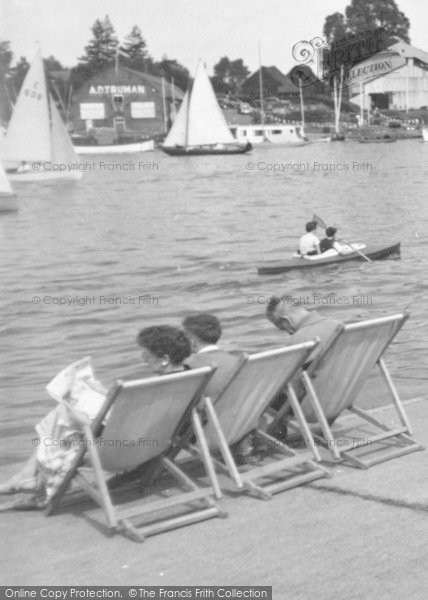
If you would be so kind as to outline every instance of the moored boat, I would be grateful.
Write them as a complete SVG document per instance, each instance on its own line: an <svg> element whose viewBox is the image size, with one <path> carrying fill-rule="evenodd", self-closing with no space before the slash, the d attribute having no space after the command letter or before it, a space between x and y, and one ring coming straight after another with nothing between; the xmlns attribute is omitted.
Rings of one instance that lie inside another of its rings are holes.
<svg viewBox="0 0 428 600"><path fill-rule="evenodd" d="M0 160L0 213L4 212L8 212L17 211L18 207L17 198L12 189L2 165Z"/></svg>
<svg viewBox="0 0 428 600"><path fill-rule="evenodd" d="M76 154L125 154L146 152L154 150L154 139L139 139L133 136L116 138L110 135L111 140L106 143L104 140L100 140L96 134L90 135L75 134L71 136L72 141Z"/></svg>
<svg viewBox="0 0 428 600"><path fill-rule="evenodd" d="M284 261L271 262L257 268L259 275L271 275L284 273L291 270L298 269L305 269L318 267L355 260L364 261L364 257L356 251L345 255L329 256L325 258L310 259L301 257L299 258L294 258ZM379 260L400 255L400 243L396 242L392 244L376 245L369 245L364 248L364 255L371 260Z"/></svg>
<svg viewBox="0 0 428 600"><path fill-rule="evenodd" d="M241 154L250 150L252 146L249 142L241 143L234 138L228 127L222 111L218 103L206 71L201 61L198 65L194 81L190 89L186 92L176 118L161 148L166 154L178 156L227 154Z"/></svg>
<svg viewBox="0 0 428 600"><path fill-rule="evenodd" d="M230 127L231 132L235 137L237 141L244 144L248 142L254 145L265 143L269 143L287 146L302 146L311 142L304 134L301 126L277 124L261 124L259 125L236 125Z"/></svg>
<svg viewBox="0 0 428 600"><path fill-rule="evenodd" d="M359 143L392 143L397 141L397 137L392 137L387 136L383 137L363 137L359 139Z"/></svg>

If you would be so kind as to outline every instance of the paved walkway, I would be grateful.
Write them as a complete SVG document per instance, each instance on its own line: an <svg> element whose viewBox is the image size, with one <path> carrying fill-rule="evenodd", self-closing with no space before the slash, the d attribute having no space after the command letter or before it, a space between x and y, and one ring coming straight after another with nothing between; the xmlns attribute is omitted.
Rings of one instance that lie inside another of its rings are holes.
<svg viewBox="0 0 428 600"><path fill-rule="evenodd" d="M111 537L104 528L101 512L87 503L85 513L75 506L66 508L49 519L38 513L0 512L2 571L0 584L25 585L273 585L275 600L320 600L426 600L428 592L428 451L414 453L363 471L341 465L333 467L334 477L281 493L268 502L246 496L234 497L228 494L221 503L230 516L226 519L214 519L150 538L143 544L136 544L119 535ZM414 438L428 447L428 400L407 403L407 411L414 428ZM391 420L391 411L381 408L382 417ZM3 468L0 473L2 479L12 468Z"/></svg>

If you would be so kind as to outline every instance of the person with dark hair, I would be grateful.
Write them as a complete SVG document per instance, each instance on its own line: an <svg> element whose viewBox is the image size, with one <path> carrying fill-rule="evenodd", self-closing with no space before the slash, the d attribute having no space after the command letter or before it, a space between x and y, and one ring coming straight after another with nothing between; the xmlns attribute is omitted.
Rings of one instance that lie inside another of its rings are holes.
<svg viewBox="0 0 428 600"><path fill-rule="evenodd" d="M221 336L222 330L220 322L214 315L207 313L197 313L186 317L183 321L183 326L187 333L195 337L206 344L213 344L215 345Z"/></svg>
<svg viewBox="0 0 428 600"><path fill-rule="evenodd" d="M210 397L214 403L230 379L238 363L238 358L225 351L218 347L217 343L221 335L222 331L218 318L211 314L207 313L197 313L186 317L182 323L184 330L190 341L193 353L184 363L187 367L194 368L205 366L215 366L216 370L206 389L206 395Z"/></svg>
<svg viewBox="0 0 428 600"><path fill-rule="evenodd" d="M310 256L315 255L320 253L320 243L319 239L315 233L317 226L317 221L308 221L305 226L306 232L300 239L298 253L302 256Z"/></svg>
<svg viewBox="0 0 428 600"><path fill-rule="evenodd" d="M217 344L222 331L218 318L208 313L199 313L185 317L183 321L183 327L191 342L193 353L184 363L191 368L206 366L216 367L215 371L205 390L205 395L211 398L214 405L222 392L228 384L239 365L239 358L219 348ZM234 445L233 452L236 460L240 465L252 462L255 457L254 437L251 432L246 438Z"/></svg>
<svg viewBox="0 0 428 600"><path fill-rule="evenodd" d="M81 427L61 402L56 408L48 413L35 428L40 441L34 453L17 474L0 486L0 494L11 494L23 492L33 492L32 497L16 503L11 507L16 510L28 510L43 509L58 488L81 446L82 438ZM137 342L143 349L143 359L152 374L165 375L186 369L182 362L191 354L190 341L180 329L166 325L147 327L140 331L137 337ZM101 395L108 391L97 381ZM81 411L85 414L84 406L80 406Z"/></svg>
<svg viewBox="0 0 428 600"><path fill-rule="evenodd" d="M178 370L183 370L183 362L191 353L191 348L190 341L183 331L174 327L166 325L152 326L140 331L137 337L137 343L144 349L143 356L145 363L153 373L164 374L174 372Z"/></svg>
<svg viewBox="0 0 428 600"><path fill-rule="evenodd" d="M347 244L339 243L336 238L337 228L333 227L327 227L325 231L326 237L321 240L320 245L320 249L323 254L329 251L332 256L337 254L345 255L353 252L353 248Z"/></svg>
<svg viewBox="0 0 428 600"><path fill-rule="evenodd" d="M321 240L320 243L320 249L321 253L323 253L331 249L336 249L335 246L336 241L335 240L335 235L337 231L338 230L334 227L327 227L325 231L325 233L326 237Z"/></svg>

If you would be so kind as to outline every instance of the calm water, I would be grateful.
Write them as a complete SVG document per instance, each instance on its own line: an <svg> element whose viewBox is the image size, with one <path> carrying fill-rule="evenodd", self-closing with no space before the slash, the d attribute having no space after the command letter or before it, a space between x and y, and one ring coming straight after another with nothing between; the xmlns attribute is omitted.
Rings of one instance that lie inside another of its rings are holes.
<svg viewBox="0 0 428 600"><path fill-rule="evenodd" d="M123 158L106 157L102 163L134 164L134 170L100 168L98 157L86 161L90 165L82 181L16 185L21 209L16 215L1 215L0 271L2 311L0 404L2 409L3 461L18 460L30 450L16 439L30 439L33 423L54 404L43 389L52 377L70 362L91 354L97 375L108 385L117 376L138 368L139 350L134 341L139 328L156 323L178 324L187 312L196 310L213 311L224 325L223 344L230 349L258 350L281 344L281 334L265 320L263 298L282 293L308 297L350 298L348 305L330 304L321 310L339 319L374 316L409 307L413 315L388 355L393 375L426 378L428 338L427 334L428 168L428 145L415 140L391 144L319 143L300 148L257 148L249 156L173 158L158 152ZM402 240L402 259L328 267L310 272L260 277L255 267L262 262L284 258L293 251L303 227L314 211L339 229L346 239L370 242ZM280 173L264 170L265 164L293 163L309 163L310 170ZM313 170L313 162L349 165L349 170ZM158 169L140 168L138 162L158 164ZM359 170L353 170L353 163L370 163ZM248 161L257 164L253 171L246 168ZM360 303L352 303L353 296L363 297Z"/></svg>

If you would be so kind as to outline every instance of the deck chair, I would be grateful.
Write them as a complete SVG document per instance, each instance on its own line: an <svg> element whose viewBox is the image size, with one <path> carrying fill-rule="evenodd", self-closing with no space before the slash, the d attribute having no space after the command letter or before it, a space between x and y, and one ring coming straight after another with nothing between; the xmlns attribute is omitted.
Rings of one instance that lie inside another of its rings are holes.
<svg viewBox="0 0 428 600"><path fill-rule="evenodd" d="M317 344L319 340L245 356L241 361L240 366L214 405L210 398L204 398L202 402L205 406L207 421L204 431L212 453L219 450L224 462L213 456L215 466L230 477L239 490L247 490L264 499L270 499L274 493L323 477L329 476L329 472L312 460L320 460L319 453L304 417L290 382L306 361L309 355ZM285 385L288 389L294 413L300 425L308 450L297 453L286 445L259 429L259 420L275 396ZM275 448L275 460L258 467L239 469L232 455L231 447L252 432L256 433L256 443ZM193 449L195 455L200 452Z"/></svg>
<svg viewBox="0 0 428 600"><path fill-rule="evenodd" d="M365 468L423 448L411 438L412 431L402 403L383 359L383 355L409 316L409 313L405 313L348 324L339 330L323 353L314 360L302 375L307 392L301 404L301 408L307 421L311 423L318 422L324 437L316 439L328 446L334 459L346 459L355 466ZM391 429L368 412L354 405L363 387L374 368L379 370L398 416L401 426ZM352 447L340 445L329 425L347 410L363 419L367 423L377 428L378 433L364 439L364 444L357 443ZM354 453L358 450L358 458Z"/></svg>
<svg viewBox="0 0 428 600"><path fill-rule="evenodd" d="M203 460L213 485L200 489L170 457L180 445L180 431L188 429L191 420L199 433L202 428L195 407L200 401L204 390L215 369L208 366L194 370L130 381L118 381L108 395L105 403L92 424L75 414L82 426L85 444L46 509L46 515L52 514L72 481L89 494L104 510L108 525L113 530L120 530L136 541L143 541L146 536L216 516L226 516L218 508L212 496L221 496L214 470L206 444L198 439ZM151 486L155 476L165 469L187 490L183 493L147 502L141 498L131 506L115 505L107 483L108 476L141 467L145 464L149 465L150 478L143 485ZM189 502L192 509L189 513L170 516L169 512L184 508ZM130 519L150 519L149 524L137 528ZM89 456L89 465L81 464L86 451ZM101 437L96 438L108 413ZM159 513L164 516L154 521Z"/></svg>

